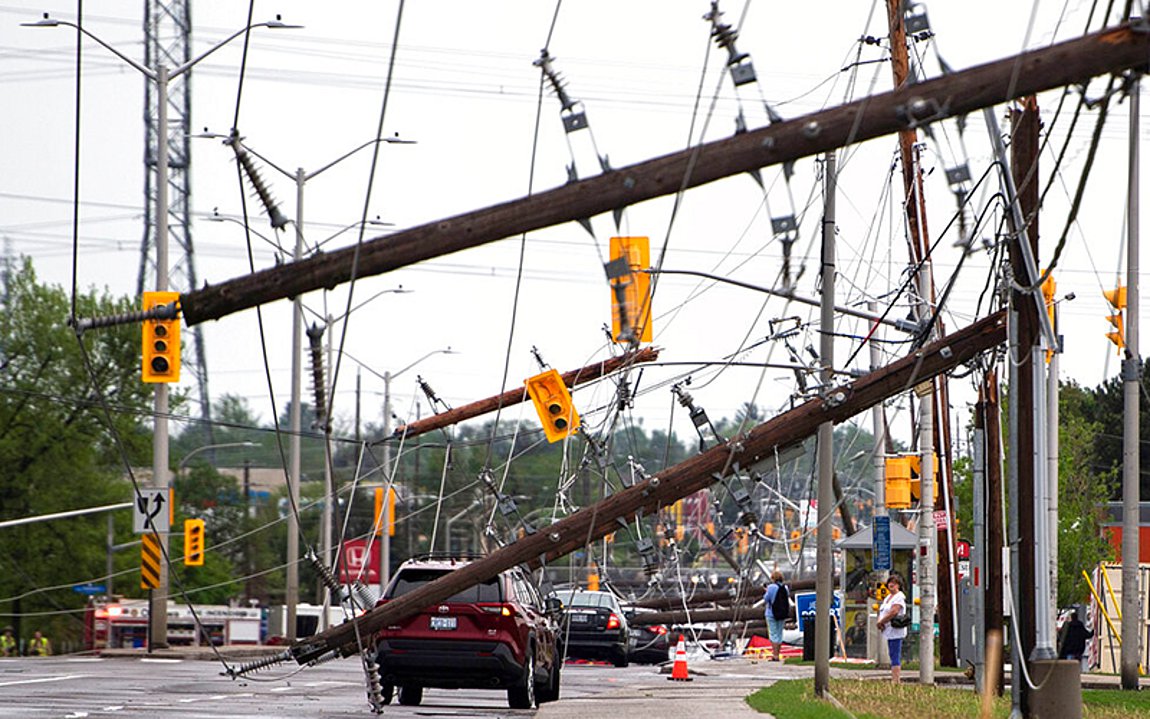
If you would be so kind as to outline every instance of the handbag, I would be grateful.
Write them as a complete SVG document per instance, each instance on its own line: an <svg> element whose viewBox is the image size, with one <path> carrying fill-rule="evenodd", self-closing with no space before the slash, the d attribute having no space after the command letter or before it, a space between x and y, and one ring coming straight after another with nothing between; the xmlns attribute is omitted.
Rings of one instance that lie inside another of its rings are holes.
<svg viewBox="0 0 1150 719"><path fill-rule="evenodd" d="M905 612L903 612L891 618L890 623L891 627L898 629L906 628L910 626L911 622L911 616Z"/></svg>

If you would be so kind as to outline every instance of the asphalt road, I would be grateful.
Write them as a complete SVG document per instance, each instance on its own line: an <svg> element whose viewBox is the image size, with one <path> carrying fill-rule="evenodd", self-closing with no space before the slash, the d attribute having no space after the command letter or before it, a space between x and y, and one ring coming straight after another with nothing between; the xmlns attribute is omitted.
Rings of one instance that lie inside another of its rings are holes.
<svg viewBox="0 0 1150 719"><path fill-rule="evenodd" d="M185 719L245 717L296 719L307 717L344 718L373 716L365 699L363 671L354 659L331 662L292 674L298 667L275 668L238 681L220 675L221 664L211 661L147 658L50 658L0 659L0 719L79 719L84 717L167 718ZM535 716L535 710L508 710L505 691L428 689L420 707L386 706L386 717L502 717ZM595 665L567 665L563 672L562 700L585 702L657 678L657 668L634 665L624 669Z"/></svg>

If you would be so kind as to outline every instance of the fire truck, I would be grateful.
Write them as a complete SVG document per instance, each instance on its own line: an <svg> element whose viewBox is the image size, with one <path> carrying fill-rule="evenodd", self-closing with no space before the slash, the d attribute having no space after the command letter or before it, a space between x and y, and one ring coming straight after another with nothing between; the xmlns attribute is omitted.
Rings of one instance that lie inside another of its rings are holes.
<svg viewBox="0 0 1150 719"><path fill-rule="evenodd" d="M192 610L187 605L168 602L168 643L174 646L241 644L261 644L265 626L264 611L257 607L235 607L223 605L194 605L195 614L199 619L203 631L197 632ZM127 599L101 596L90 598L85 613L85 643L88 649L121 648L141 648L146 646L148 630L148 601L144 599Z"/></svg>
<svg viewBox="0 0 1150 719"><path fill-rule="evenodd" d="M284 641L287 611L284 605L268 607L245 607L221 605L188 605L168 601L168 643L173 646L235 645L278 644ZM148 625L148 601L144 599L126 599L116 596L99 596L89 599L85 613L85 646L90 650L113 648L143 648L147 645ZM318 631L323 607L299 603L296 613L297 637L310 636ZM328 607L329 625L333 626L347 620L342 607ZM193 609L203 629L197 633Z"/></svg>

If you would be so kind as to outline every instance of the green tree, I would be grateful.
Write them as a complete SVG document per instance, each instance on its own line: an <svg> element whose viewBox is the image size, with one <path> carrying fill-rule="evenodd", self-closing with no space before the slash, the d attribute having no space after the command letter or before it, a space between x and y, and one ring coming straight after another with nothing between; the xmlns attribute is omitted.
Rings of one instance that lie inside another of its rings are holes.
<svg viewBox="0 0 1150 719"><path fill-rule="evenodd" d="M128 325L88 331L79 340L66 321L71 313L69 296L61 287L39 284L30 261L25 260L6 277L0 317L0 519L20 518L129 501L132 487L123 481L126 460L138 466L150 460L150 433L147 422L150 388L140 381L140 328ZM79 612L85 600L68 585L101 579L105 574L107 518L100 514L0 529L0 612L13 616L12 623L25 637L40 628L60 647L79 640L84 632ZM135 309L136 302L91 289L76 298L77 315L88 317L122 313ZM130 532L131 514L122 510L114 515L116 536L126 539ZM138 554L132 557L116 556L116 569L138 566ZM118 588L139 582L130 575L118 579Z"/></svg>

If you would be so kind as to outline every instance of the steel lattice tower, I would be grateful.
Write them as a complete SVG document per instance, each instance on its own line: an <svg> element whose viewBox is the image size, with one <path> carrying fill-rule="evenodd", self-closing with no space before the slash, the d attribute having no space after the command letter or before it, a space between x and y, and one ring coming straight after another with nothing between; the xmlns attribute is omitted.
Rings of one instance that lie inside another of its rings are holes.
<svg viewBox="0 0 1150 719"><path fill-rule="evenodd" d="M170 80L168 95L168 134L169 168L169 216L168 220L169 280L173 291L190 291L198 287L190 219L190 169L191 71ZM191 35L190 0L144 0L145 66L149 68L180 66L191 60ZM158 94L153 80L145 79L145 223L141 249L137 291L138 296L154 285L156 237L157 187L165 178L157 178L157 150L159 141ZM202 329L198 324L185 336L191 339L191 347L184 352L183 364L194 374L207 440L212 443L211 411L205 348Z"/></svg>

